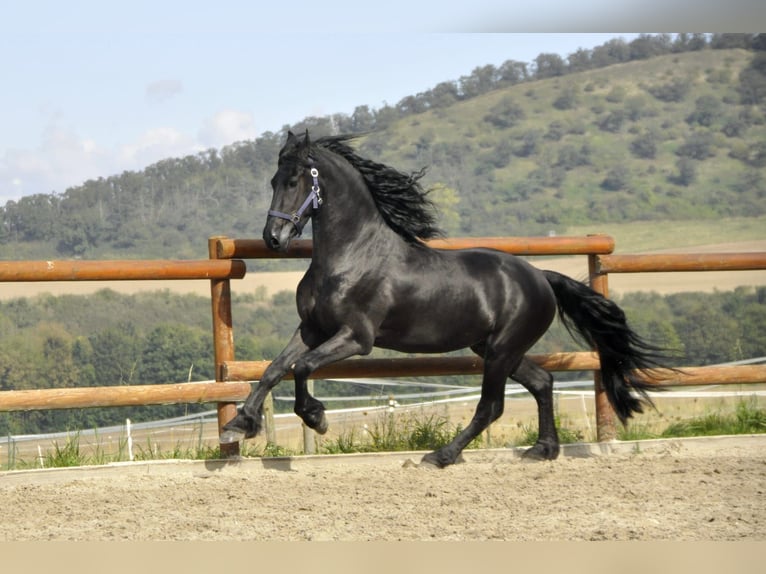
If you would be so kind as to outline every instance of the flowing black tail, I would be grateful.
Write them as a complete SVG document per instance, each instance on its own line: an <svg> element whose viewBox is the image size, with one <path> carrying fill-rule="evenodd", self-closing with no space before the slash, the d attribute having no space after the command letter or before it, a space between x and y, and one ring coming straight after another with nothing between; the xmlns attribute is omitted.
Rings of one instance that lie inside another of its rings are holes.
<svg viewBox="0 0 766 574"><path fill-rule="evenodd" d="M662 350L646 342L627 325L625 314L617 304L581 283L564 275L551 271L543 271L556 296L560 319L573 337L582 340L598 351L600 359L602 382L608 398L618 417L624 423L635 413L643 413L642 400L653 404L646 391L657 387L641 378L637 370L648 376L653 369L661 368ZM641 398L634 397L630 390L636 391Z"/></svg>

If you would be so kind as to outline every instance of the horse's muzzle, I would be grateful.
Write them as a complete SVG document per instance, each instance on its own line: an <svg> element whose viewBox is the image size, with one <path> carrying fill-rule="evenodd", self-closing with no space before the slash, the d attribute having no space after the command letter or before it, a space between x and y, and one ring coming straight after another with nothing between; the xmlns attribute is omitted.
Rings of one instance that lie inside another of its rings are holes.
<svg viewBox="0 0 766 574"><path fill-rule="evenodd" d="M286 251L289 245L290 241L297 233L295 226L292 222L270 217L263 231L263 239L267 247L274 251Z"/></svg>

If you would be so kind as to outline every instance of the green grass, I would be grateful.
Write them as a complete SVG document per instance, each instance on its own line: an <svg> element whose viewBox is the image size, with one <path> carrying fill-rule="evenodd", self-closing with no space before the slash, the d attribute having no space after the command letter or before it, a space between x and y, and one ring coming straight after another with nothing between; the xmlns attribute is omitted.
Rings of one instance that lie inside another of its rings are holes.
<svg viewBox="0 0 766 574"><path fill-rule="evenodd" d="M564 424L562 424L562 420L557 417L556 424L559 440L561 444L571 444L585 441L583 433L579 430L569 428ZM530 425L523 425L521 437L512 442L512 446L533 446L537 441L539 436L538 429Z"/></svg>
<svg viewBox="0 0 766 574"><path fill-rule="evenodd" d="M459 425L453 425L446 416L432 413L406 413L400 414L387 412L381 414L370 427L360 430L355 427L341 434L334 440L325 442L322 446L322 452L326 454L342 454L364 452L387 452L421 450L435 450L449 443L463 428ZM483 442L480 435L466 448L479 448Z"/></svg>
<svg viewBox="0 0 766 574"><path fill-rule="evenodd" d="M615 238L616 252L623 253L636 253L664 249L678 249L712 244L760 240L766 239L766 216L749 218L740 217L724 218L713 221L645 221L613 224L596 223L585 226L575 226L567 228L566 235L586 235L592 233L603 233Z"/></svg>
<svg viewBox="0 0 766 574"><path fill-rule="evenodd" d="M706 415L685 421L680 421L672 424L664 430L660 436L664 438L703 436L748 434L766 433L766 410L758 409L753 401L743 401L738 404L734 413L728 415L716 412L712 412Z"/></svg>
<svg viewBox="0 0 766 574"><path fill-rule="evenodd" d="M344 454L366 452L388 452L438 449L451 441L462 429L460 425L455 425L444 415L424 412L402 413L384 412L367 429L354 427L332 440L323 441L320 450L321 454ZM712 412L686 420L672 423L663 430L652 430L647 423L635 422L618 429L618 440L633 441L650 439L766 433L766 409L759 408L755 399L739 401L733 413ZM98 444L90 455L80 446L80 433L72 433L62 443L54 442L53 449L42 455L45 468L99 465L127 460L126 449L121 446L117 453L107 454ZM141 461L175 459L192 460L212 460L221 458L220 447L201 444L187 446L177 443L173 449L158 452L150 446L138 447L133 460ZM299 453L274 444L252 445L245 443L242 448L241 456L252 458L288 456L295 456ZM568 427L568 421L556 418L561 444L583 442L584 438L582 431ZM529 446L536 442L538 435L537 428L530 425L523 425L520 435L508 446ZM39 459L30 462L9 457L6 469L27 469L39 467ZM484 435L480 435L466 448L475 449L484 447Z"/></svg>

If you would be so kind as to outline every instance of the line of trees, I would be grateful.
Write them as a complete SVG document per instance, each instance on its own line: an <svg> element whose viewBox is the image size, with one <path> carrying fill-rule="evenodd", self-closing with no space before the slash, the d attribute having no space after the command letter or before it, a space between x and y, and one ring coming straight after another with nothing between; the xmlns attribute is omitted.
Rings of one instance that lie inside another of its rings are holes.
<svg viewBox="0 0 766 574"><path fill-rule="evenodd" d="M213 379L212 342L208 301L204 297L157 292L128 296L104 289L93 296L42 296L32 299L21 298L0 303L0 391L26 389L174 383ZM673 350L671 365L704 365L762 356L766 347L766 287L711 294L691 293L662 296L655 293L633 293L617 299L636 330L655 343ZM297 322L293 293L281 292L268 301L259 294L234 297L236 358L244 360L273 359L289 338ZM126 417L136 421L176 416L213 408L209 405L172 405L151 407L33 411L24 413L0 413L0 435L48 432L121 424ZM582 350L558 322L531 352L541 353ZM323 382L316 387L321 394L336 396L357 393L369 396L376 391L332 382ZM284 383L279 390L280 395L291 395L292 386ZM566 379L565 373L556 373L557 380ZM288 410L292 405L277 403Z"/></svg>
<svg viewBox="0 0 766 574"><path fill-rule="evenodd" d="M618 37L592 49L579 49L565 58L555 53L540 53L531 64L514 60L507 60L499 66L489 64L477 67L471 73L456 80L441 82L431 89L418 94L405 97L393 106L385 106L377 111L365 106L358 106L350 117L341 114L327 118L343 132L355 133L384 128L393 121L406 116L449 106L457 102L474 98L490 91L522 83L563 76L618 64L666 55L710 49L729 49L766 50L766 34L751 34L731 33L710 35L701 33L689 34L643 34L629 43ZM308 118L305 123L321 123L321 118Z"/></svg>

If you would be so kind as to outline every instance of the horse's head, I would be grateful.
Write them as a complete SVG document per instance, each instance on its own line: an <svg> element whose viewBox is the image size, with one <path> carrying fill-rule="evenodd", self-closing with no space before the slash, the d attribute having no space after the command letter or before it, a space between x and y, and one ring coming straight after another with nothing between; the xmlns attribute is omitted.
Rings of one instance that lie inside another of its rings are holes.
<svg viewBox="0 0 766 574"><path fill-rule="evenodd" d="M307 130L305 135L302 139L289 132L286 143L279 153L278 168L271 181L273 192L271 206L263 232L263 239L269 248L279 251L285 251L293 237L301 235L303 228L311 216L321 203L317 172L313 165L313 160L310 154L311 146Z"/></svg>

